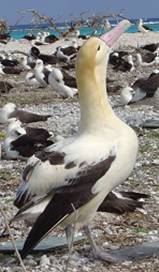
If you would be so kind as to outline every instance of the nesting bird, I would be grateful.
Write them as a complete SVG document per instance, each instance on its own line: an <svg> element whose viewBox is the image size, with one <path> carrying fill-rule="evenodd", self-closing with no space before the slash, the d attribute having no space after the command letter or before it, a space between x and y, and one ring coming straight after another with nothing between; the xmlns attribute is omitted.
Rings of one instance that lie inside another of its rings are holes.
<svg viewBox="0 0 159 272"><path fill-rule="evenodd" d="M159 62L159 56L158 58L157 54L150 53L143 56L139 53L136 54L137 60L138 65L143 66L151 66L155 64L158 64Z"/></svg>
<svg viewBox="0 0 159 272"><path fill-rule="evenodd" d="M71 60L71 59L75 58L77 51L73 46L65 48L64 48L60 46L58 47L57 48L55 54L59 60L63 61L64 62L68 62L68 64Z"/></svg>
<svg viewBox="0 0 159 272"><path fill-rule="evenodd" d="M37 155L30 158L23 173L23 182L18 191L15 203L20 209L17 215L18 218L25 217L35 214L38 216L26 240L21 253L23 259L38 243L46 234L57 226L62 225L65 229L69 248L74 224L76 229L83 228L90 242L95 258L99 258L109 262L116 261L116 257L106 252L101 252L94 241L90 230L89 225L99 207L112 189L126 179L132 170L136 160L138 145L138 141L135 132L115 115L108 101L105 82L105 76L106 64L108 61L110 49L125 30L131 24L125 20L110 32L98 38L94 37L89 39L80 49L76 62L76 76L80 102L81 114L80 125L77 134L69 138L63 139L47 148Z"/></svg>
<svg viewBox="0 0 159 272"><path fill-rule="evenodd" d="M130 103L132 99L133 95L133 91L134 91L132 87L128 86L124 87L121 91L120 96L120 100L122 105L126 105Z"/></svg>
<svg viewBox="0 0 159 272"><path fill-rule="evenodd" d="M29 72L28 72L25 77L24 85L25 84L27 86L34 88L39 88L41 86L40 83L41 82L38 82L34 74L35 73Z"/></svg>
<svg viewBox="0 0 159 272"><path fill-rule="evenodd" d="M154 71L154 72L150 74L150 76L146 78L142 78L135 81L135 82L132 86L132 87L134 91L134 95L131 100L130 103L134 103L141 100L145 98L150 98L154 96L158 91L159 93L159 73Z"/></svg>
<svg viewBox="0 0 159 272"><path fill-rule="evenodd" d="M159 106L159 95L158 97L159 89L159 70L156 69L147 77L137 79L132 85L130 88L130 86L126 86L126 87L122 89L120 99L121 97L121 103L125 105L135 103L146 98L150 98L154 97L154 104L156 104L158 108Z"/></svg>
<svg viewBox="0 0 159 272"><path fill-rule="evenodd" d="M120 51L116 52L117 51L110 53L109 62L112 66L113 64L113 69L119 71L125 72L129 71L131 72L135 69L133 60L132 55L130 55L126 52L121 51L120 53ZM122 57L126 56L127 55L127 60Z"/></svg>
<svg viewBox="0 0 159 272"><path fill-rule="evenodd" d="M53 68L48 77L48 80L49 84L54 91L60 96L64 98L69 97L73 97L76 93L77 95L77 88L74 88L68 85L66 85L64 79L63 74L60 69L56 68Z"/></svg>
<svg viewBox="0 0 159 272"><path fill-rule="evenodd" d="M27 127L25 128L22 127L22 123L14 118L12 118L9 125L7 129L7 134L4 141L3 148L5 153L5 157L8 159L15 159L22 158L27 159L37 152L42 150L46 147L54 143L53 142L50 138L54 135L53 134L42 128Z"/></svg>
<svg viewBox="0 0 159 272"><path fill-rule="evenodd" d="M16 66L11 67L13 66L3 66L0 62L0 74L4 75L5 74L10 74L19 75L22 71L22 69Z"/></svg>
<svg viewBox="0 0 159 272"><path fill-rule="evenodd" d="M159 46L159 44L157 43L149 43L151 44L147 44L141 47L143 49L154 53L155 52L158 50Z"/></svg>
<svg viewBox="0 0 159 272"><path fill-rule="evenodd" d="M43 61L43 63L47 65L48 64L54 64L58 63L58 60L56 56L55 55L41 54L39 49L37 47L33 46L32 46L30 50L30 51L29 55L35 58L35 59L39 59Z"/></svg>
<svg viewBox="0 0 159 272"><path fill-rule="evenodd" d="M27 111L20 109L18 109L16 105L13 103L6 103L0 110L0 123L6 123L8 122L10 118L15 118L19 120L23 123L28 123L42 121L46 121L52 115L43 115L37 114Z"/></svg>
<svg viewBox="0 0 159 272"><path fill-rule="evenodd" d="M139 19L137 23L137 27L139 31L139 32L146 33L150 31L152 31L152 29L146 25L143 25L143 19Z"/></svg>
<svg viewBox="0 0 159 272"><path fill-rule="evenodd" d="M34 74L36 79L40 84L43 87L47 87L48 83L49 85L48 79L49 73L50 75L50 70L45 67L44 66L43 61L40 59L39 58L36 62L36 65L34 69Z"/></svg>

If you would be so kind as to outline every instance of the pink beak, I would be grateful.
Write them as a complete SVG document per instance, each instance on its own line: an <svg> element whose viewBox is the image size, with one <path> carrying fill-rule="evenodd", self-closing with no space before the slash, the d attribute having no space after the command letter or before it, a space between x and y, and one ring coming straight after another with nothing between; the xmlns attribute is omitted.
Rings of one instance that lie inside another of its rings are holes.
<svg viewBox="0 0 159 272"><path fill-rule="evenodd" d="M101 36L100 39L104 41L108 47L112 47L122 34L125 30L131 26L131 23L127 20L122 20L119 24L110 31L107 33Z"/></svg>

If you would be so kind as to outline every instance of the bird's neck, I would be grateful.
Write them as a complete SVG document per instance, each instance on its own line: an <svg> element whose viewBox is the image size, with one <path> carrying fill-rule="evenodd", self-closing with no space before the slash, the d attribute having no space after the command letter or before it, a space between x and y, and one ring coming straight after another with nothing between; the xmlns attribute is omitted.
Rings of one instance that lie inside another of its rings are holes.
<svg viewBox="0 0 159 272"><path fill-rule="evenodd" d="M108 122L111 122L111 119L115 116L113 111L109 103L106 90L106 71L105 69L101 69L101 67L96 67L95 69L77 72L77 82L79 93L80 104L81 112L80 127L80 131L81 133L86 131L91 133L97 131L103 127L107 126Z"/></svg>

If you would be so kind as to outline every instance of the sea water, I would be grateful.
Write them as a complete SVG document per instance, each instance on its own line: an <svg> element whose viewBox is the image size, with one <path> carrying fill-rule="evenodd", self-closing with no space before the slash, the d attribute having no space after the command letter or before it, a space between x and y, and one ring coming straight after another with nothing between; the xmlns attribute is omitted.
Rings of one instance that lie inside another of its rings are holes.
<svg viewBox="0 0 159 272"><path fill-rule="evenodd" d="M55 34L53 35L59 36L59 33L50 28L46 25L45 26L37 27L30 25L21 25L14 27L10 27L11 31L10 34L12 38L18 40L24 37L24 35L26 35L30 33L35 35L36 36L38 32L44 31L48 31L51 34ZM105 30L101 27L97 29L95 33L93 29L89 27L85 26L80 28L79 27L80 34L83 35L98 35L103 34ZM144 24L148 26L151 30L155 32L159 32L159 19L153 18L149 18L151 19L146 19L144 22ZM138 30L136 26L136 24L132 24L132 26L126 31L130 33L134 33L138 32ZM64 31L68 30L67 29L67 28L61 25L59 26L59 30ZM112 23L112 26L116 25L114 24L116 23Z"/></svg>

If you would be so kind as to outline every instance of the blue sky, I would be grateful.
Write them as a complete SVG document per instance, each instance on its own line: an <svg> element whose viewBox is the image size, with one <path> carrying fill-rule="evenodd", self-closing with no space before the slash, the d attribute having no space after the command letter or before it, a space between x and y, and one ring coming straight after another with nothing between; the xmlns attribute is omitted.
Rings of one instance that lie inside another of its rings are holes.
<svg viewBox="0 0 159 272"><path fill-rule="evenodd" d="M122 10L124 15L130 18L149 17L159 17L159 0L99 0L41 0L0 0L0 16L7 20L11 24L15 24L18 17L18 12L19 10L35 8L44 14L57 18L59 17L64 18L68 18L72 13L76 16L80 14L80 12L87 11L91 13L97 13L102 12L102 14L108 14L112 12L118 12ZM26 17L24 17L21 23L26 22Z"/></svg>

